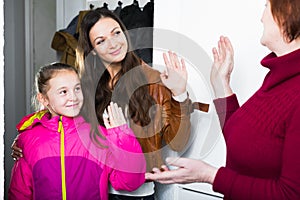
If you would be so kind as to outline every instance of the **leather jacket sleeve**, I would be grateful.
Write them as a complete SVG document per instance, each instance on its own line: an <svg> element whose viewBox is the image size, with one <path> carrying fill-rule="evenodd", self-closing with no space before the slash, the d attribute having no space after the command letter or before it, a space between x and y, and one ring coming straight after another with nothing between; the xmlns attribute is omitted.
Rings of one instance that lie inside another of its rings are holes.
<svg viewBox="0 0 300 200"><path fill-rule="evenodd" d="M150 92L152 96L161 107L161 119L160 119L162 127L161 126L160 134L165 142L172 150L177 151L182 151L188 142L190 135L191 124L190 121L190 111L191 103L190 99L187 99L183 102L178 102L172 98L172 95L170 90L161 84L153 84L149 86Z"/></svg>

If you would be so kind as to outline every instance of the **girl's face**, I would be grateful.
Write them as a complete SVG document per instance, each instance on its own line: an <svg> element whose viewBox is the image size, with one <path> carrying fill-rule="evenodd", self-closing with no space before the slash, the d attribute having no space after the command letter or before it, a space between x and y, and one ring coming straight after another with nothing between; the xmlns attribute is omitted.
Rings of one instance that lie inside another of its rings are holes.
<svg viewBox="0 0 300 200"><path fill-rule="evenodd" d="M272 14L271 10L271 6L269 0L267 0L266 3L262 18L261 19L264 28L262 37L261 38L261 44L265 46L271 50L271 51L275 51L279 48L280 48L283 43L284 45L284 41L283 37L282 32L278 25L275 21Z"/></svg>
<svg viewBox="0 0 300 200"><path fill-rule="evenodd" d="M112 63L119 63L125 58L128 48L126 37L120 26L117 21L111 18L107 17L105 18L101 18L91 29L89 35L90 40L92 45L97 53L101 58L105 66L107 66Z"/></svg>
<svg viewBox="0 0 300 200"><path fill-rule="evenodd" d="M69 117L73 117L77 116L80 112L83 102L83 96L80 81L78 75L73 71L63 70L65 71L60 71L56 74L55 74L53 78L49 80L49 89L43 99L43 105L48 108L52 115L53 116L61 115Z"/></svg>

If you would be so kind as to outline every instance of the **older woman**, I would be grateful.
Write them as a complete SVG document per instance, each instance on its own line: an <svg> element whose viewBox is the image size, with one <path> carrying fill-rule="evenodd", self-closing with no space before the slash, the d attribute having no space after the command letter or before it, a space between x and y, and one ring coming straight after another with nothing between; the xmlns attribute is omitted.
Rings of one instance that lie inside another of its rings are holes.
<svg viewBox="0 0 300 200"><path fill-rule="evenodd" d="M194 160L185 158L173 159L167 159L168 164L178 166L177 170L169 170L165 165L163 173L157 167L153 169L154 173L147 173L145 178L165 183L179 183L204 182L212 184L214 191L224 194L224 199L251 199L255 200L276 199L300 199L300 159L299 155L300 147L300 130L299 125L300 113L300 0L267 0L265 9L261 20L264 26L264 31L260 42L273 52L262 59L261 64L269 70L261 87L249 100L240 107L236 97L230 86L230 75L233 69L233 50L229 39L221 36L217 49L213 48L214 62L211 73L211 82L217 98L214 102L220 119L227 147L227 155L226 166L218 169L200 160Z"/></svg>

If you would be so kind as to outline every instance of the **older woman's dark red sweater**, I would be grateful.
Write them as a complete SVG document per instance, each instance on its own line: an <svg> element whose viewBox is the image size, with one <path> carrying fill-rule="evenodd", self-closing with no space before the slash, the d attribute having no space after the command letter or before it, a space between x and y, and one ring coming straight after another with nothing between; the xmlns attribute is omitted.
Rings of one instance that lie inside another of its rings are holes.
<svg viewBox="0 0 300 200"><path fill-rule="evenodd" d="M293 200L300 199L300 49L280 57L272 53L265 57L261 62L262 65L270 70L266 76L261 88L246 102L240 107L238 103L236 94L223 99L218 99L214 101L216 108L222 127L227 149L226 167L221 167L218 171L213 186L214 191L224 194L224 199L233 199L244 200L248 199L259 200L291 199Z"/></svg>

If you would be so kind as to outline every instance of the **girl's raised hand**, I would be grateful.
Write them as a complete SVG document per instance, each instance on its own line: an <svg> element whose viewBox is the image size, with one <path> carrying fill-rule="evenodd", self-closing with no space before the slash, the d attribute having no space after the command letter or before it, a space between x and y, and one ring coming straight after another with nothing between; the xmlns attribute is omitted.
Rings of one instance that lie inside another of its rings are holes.
<svg viewBox="0 0 300 200"><path fill-rule="evenodd" d="M108 105L107 110L104 111L103 115L103 119L105 126L107 129L117 127L126 124L126 121L123 113L121 107L117 107L119 106L115 103L111 102L109 106Z"/></svg>
<svg viewBox="0 0 300 200"><path fill-rule="evenodd" d="M177 96L185 92L186 92L187 80L187 74L186 67L184 59L180 59L180 63L178 57L174 52L168 51L169 58L166 53L163 53L163 56L166 67L165 71L161 73L161 79L164 85L170 89L173 94L173 96Z"/></svg>

